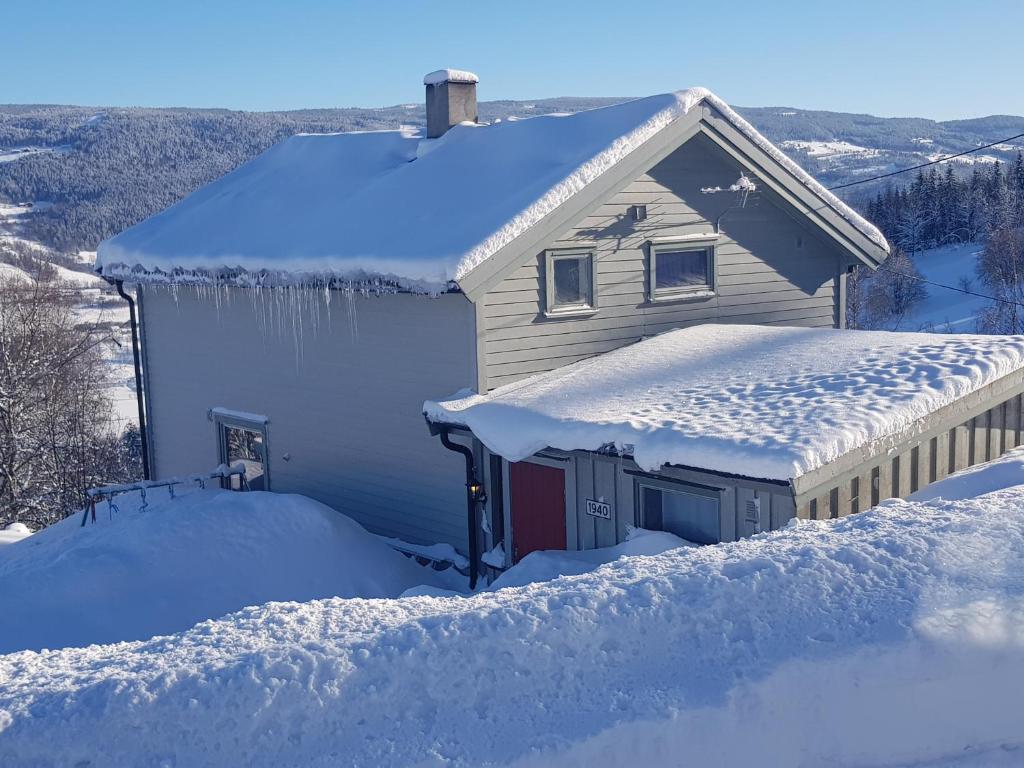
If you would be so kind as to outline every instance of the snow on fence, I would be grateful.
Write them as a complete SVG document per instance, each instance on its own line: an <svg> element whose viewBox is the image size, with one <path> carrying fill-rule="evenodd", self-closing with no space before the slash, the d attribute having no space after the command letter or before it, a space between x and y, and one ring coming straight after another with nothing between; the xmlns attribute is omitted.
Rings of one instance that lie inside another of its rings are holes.
<svg viewBox="0 0 1024 768"><path fill-rule="evenodd" d="M148 480L131 483L103 486L87 490L88 501L83 511L81 526L84 527L89 518L96 522L96 503L106 500L111 512L117 511L117 506L114 500L117 496L135 492L140 493L141 501L139 511L145 511L148 505L146 495L148 491L159 488L167 488L171 499L175 496L174 487L180 485L197 485L201 488L206 489L206 483L212 480L223 482L235 476L239 477L239 490L249 491L245 467L241 462L231 466L221 464L212 472L182 477L174 477L161 480Z"/></svg>
<svg viewBox="0 0 1024 768"><path fill-rule="evenodd" d="M455 549L452 545L445 543L438 543L427 545L410 543L397 538L379 536L377 537L397 551L415 560L421 565L429 565L435 570L443 570L450 567L465 575L469 567L469 560Z"/></svg>

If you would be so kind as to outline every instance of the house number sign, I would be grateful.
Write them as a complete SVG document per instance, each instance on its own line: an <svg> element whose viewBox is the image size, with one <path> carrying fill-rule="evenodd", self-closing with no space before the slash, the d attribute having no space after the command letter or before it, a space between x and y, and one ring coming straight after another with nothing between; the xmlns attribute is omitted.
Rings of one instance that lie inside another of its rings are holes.
<svg viewBox="0 0 1024 768"><path fill-rule="evenodd" d="M606 502L590 499L586 499L586 514L593 517L610 521L612 509L610 504Z"/></svg>

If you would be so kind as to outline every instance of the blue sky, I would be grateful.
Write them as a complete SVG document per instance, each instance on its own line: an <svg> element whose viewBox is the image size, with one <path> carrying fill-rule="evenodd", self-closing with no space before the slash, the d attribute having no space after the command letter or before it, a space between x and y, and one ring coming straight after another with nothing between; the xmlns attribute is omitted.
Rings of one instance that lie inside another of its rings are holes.
<svg viewBox="0 0 1024 768"><path fill-rule="evenodd" d="M481 76L480 99L529 99L566 95L642 95L704 84L735 105L784 106L944 119L995 114L1024 114L1024 89L1019 87L1019 36L1024 24L1024 1L1012 0L965 2L892 0L836 3L738 0L484 2L336 2L203 1L37 0L5 3L0 13L0 103L224 107L256 110L340 106L377 106L420 101L422 74L446 66L471 69Z"/></svg>

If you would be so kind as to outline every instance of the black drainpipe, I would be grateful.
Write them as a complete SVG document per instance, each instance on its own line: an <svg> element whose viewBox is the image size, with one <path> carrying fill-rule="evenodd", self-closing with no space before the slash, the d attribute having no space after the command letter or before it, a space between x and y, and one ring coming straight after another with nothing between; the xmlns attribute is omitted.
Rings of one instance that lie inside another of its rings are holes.
<svg viewBox="0 0 1024 768"><path fill-rule="evenodd" d="M142 453L143 479L150 480L150 467L147 429L144 400L137 319L135 301L123 290L123 280L113 280L118 295L128 303L132 341L132 347L138 410L139 426Z"/></svg>
<svg viewBox="0 0 1024 768"><path fill-rule="evenodd" d="M475 460L473 452L471 448L451 441L449 437L449 427L439 425L438 430L442 445L449 450L460 453L465 457L466 469L467 523L468 527L469 571L470 590L475 589L478 576L478 554L476 513L478 501L482 500L482 489L476 477Z"/></svg>

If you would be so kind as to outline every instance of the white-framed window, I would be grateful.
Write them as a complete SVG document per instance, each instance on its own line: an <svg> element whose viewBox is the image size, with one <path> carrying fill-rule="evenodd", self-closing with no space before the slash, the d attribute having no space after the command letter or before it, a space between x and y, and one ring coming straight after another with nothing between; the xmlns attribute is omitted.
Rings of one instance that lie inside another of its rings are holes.
<svg viewBox="0 0 1024 768"><path fill-rule="evenodd" d="M641 525L644 529L667 531L686 540L700 544L718 543L722 540L721 491L713 488L651 478L637 478L636 489Z"/></svg>
<svg viewBox="0 0 1024 768"><path fill-rule="evenodd" d="M593 252L589 250L559 250L546 252L546 296L545 313L550 316L590 313L596 310L596 296Z"/></svg>
<svg viewBox="0 0 1024 768"><path fill-rule="evenodd" d="M714 289L714 243L709 240L649 243L649 272L651 301L693 298L713 295Z"/></svg>
<svg viewBox="0 0 1024 768"><path fill-rule="evenodd" d="M246 480L250 489L262 491L270 490L267 442L267 424L265 420L257 419L248 419L242 416L218 414L215 410L213 414L217 432L219 457L220 463L230 466L240 463L245 467ZM230 479L232 489L238 490L241 481L237 476Z"/></svg>

